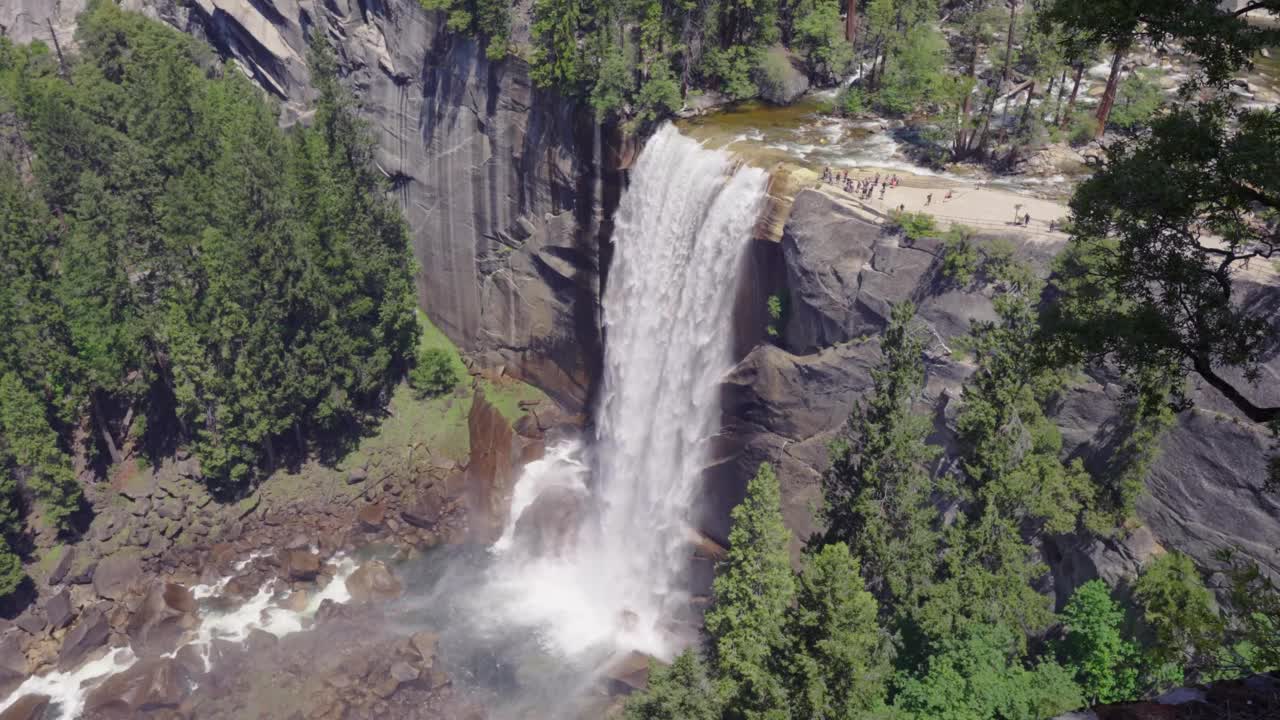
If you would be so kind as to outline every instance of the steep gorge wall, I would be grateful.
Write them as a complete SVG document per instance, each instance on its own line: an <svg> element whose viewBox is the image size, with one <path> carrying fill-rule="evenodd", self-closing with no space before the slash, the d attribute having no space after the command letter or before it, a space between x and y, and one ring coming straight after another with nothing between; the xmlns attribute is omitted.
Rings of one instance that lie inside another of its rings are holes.
<svg viewBox="0 0 1280 720"><path fill-rule="evenodd" d="M782 479L785 518L799 540L815 529L814 514L821 500L820 475L827 466L827 446L872 384L871 372L880 361L879 334L887 326L890 305L909 299L917 305L920 330L932 337L926 351L927 384L918 409L934 417L933 441L946 449L935 470L944 472L957 454L951 421L959 407L961 386L974 367L951 347L974 320L995 319L989 291L962 291L949 287L940 273L941 243L927 239L911 244L871 223L822 193L806 189L798 195L779 244L754 252L758 267L747 270L755 293L742 314L758 319L767 292L784 292L789 301L782 337L753 347L729 376L725 386L725 426L719 464L709 472L708 507L702 526L713 538L725 538L728 510L741 496L743 484L761 461L774 462ZM1136 508L1142 526L1122 538L1101 539L1070 536L1050 537L1041 548L1053 569L1054 588L1060 599L1085 580L1101 576L1114 582L1137 571L1141 561L1162 547L1189 553L1203 566L1213 566L1215 550L1235 546L1280 577L1280 496L1263 491L1271 440L1269 431L1240 417L1225 399L1193 377L1188 380L1197 408L1183 413L1161 439L1161 449ZM1069 456L1081 457L1093 472L1106 472L1113 447L1121 440L1126 399L1116 379L1098 371L1073 381L1053 410ZM1261 381L1252 391L1261 402L1280 402L1280 346L1268 354ZM1241 296L1279 318L1280 287L1241 281ZM1013 237L1018 255L1043 268L1060 248L1057 244Z"/></svg>
<svg viewBox="0 0 1280 720"><path fill-rule="evenodd" d="M517 57L491 63L476 42L444 32L441 15L424 11L414 0L124 0L122 4L205 40L282 103L284 122L306 121L314 94L305 58L309 34L322 31L335 48L343 82L354 92L376 141L376 164L386 173L411 230L419 270L416 285L420 305L454 342L483 362L542 388L575 411L585 407L601 352L597 316L600 280L599 233L608 178L597 177L598 131L588 114L571 102L531 85L526 64ZM64 49L72 48L75 18L88 0L5 0L0 3L0 24L15 41L48 40L50 23Z"/></svg>

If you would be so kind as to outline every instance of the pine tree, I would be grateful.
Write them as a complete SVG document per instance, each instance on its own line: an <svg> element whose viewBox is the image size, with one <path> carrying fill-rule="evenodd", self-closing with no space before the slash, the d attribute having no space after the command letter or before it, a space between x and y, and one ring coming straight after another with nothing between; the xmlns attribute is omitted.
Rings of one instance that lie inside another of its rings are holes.
<svg viewBox="0 0 1280 720"><path fill-rule="evenodd" d="M927 418L912 411L924 385L923 341L911 328L915 308L907 302L893 308L890 324L881 340L882 363L872 374L874 385L864 407L856 408L841 436L831 445L831 465L823 476L825 542L845 542L860 560L869 585L888 606L914 607L934 575L940 538L937 529L937 512L930 501L934 488L927 466L938 455L938 449L925 443L931 427Z"/></svg>
<svg viewBox="0 0 1280 720"><path fill-rule="evenodd" d="M711 640L711 660L716 672L716 695L728 720L789 718L784 663L787 612L796 591L788 553L789 533L784 525L780 507L780 487L771 465L765 463L748 484L745 499L733 510L728 552L713 583L713 603L704 621Z"/></svg>
<svg viewBox="0 0 1280 720"><path fill-rule="evenodd" d="M669 667L651 660L647 688L628 697L624 714L626 720L717 720L721 717L715 703L715 696L704 662L696 649L688 649L679 655Z"/></svg>
<svg viewBox="0 0 1280 720"><path fill-rule="evenodd" d="M0 534L0 602L20 587L27 577L23 569L21 560L10 548L3 534Z"/></svg>
<svg viewBox="0 0 1280 720"><path fill-rule="evenodd" d="M884 640L877 617L877 603L862 585L859 564L842 542L824 546L811 555L798 580L797 601L788 626L788 634L792 644L793 697L791 707L793 717L820 720L853 720L883 708L889 669Z"/></svg>

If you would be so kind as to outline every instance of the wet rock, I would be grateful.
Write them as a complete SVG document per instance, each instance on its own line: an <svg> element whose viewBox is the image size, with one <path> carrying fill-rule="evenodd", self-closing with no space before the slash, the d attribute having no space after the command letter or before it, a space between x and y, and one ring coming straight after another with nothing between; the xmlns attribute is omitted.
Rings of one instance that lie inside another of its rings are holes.
<svg viewBox="0 0 1280 720"><path fill-rule="evenodd" d="M357 484L363 482L368 479L368 473L366 469L362 467L354 468L348 472L347 479L348 484Z"/></svg>
<svg viewBox="0 0 1280 720"><path fill-rule="evenodd" d="M637 690L646 689L651 657L639 652L631 651L613 658L607 663L604 675L614 692L628 693Z"/></svg>
<svg viewBox="0 0 1280 720"><path fill-rule="evenodd" d="M136 611L128 622L126 633L135 652L140 656L171 651L184 631L195 625L194 613L197 607L194 598L188 589L179 584L156 581L152 586Z"/></svg>
<svg viewBox="0 0 1280 720"><path fill-rule="evenodd" d="M588 498L585 490L571 487L553 487L545 490L522 513L516 523L515 534L519 546L527 549L534 557L558 557L571 550L576 543L582 515L586 509Z"/></svg>
<svg viewBox="0 0 1280 720"><path fill-rule="evenodd" d="M206 666L204 656L201 649L196 644L186 644L174 654L174 661L183 667L187 672L190 677L195 678L206 673Z"/></svg>
<svg viewBox="0 0 1280 720"><path fill-rule="evenodd" d="M381 529L384 524L386 511L385 506L380 503L374 503L361 508L357 515L357 520L361 528L367 532L375 532Z"/></svg>
<svg viewBox="0 0 1280 720"><path fill-rule="evenodd" d="M420 631L413 634L410 639L411 644L420 657L424 667L429 668L433 666L435 660L439 638L438 634L426 631Z"/></svg>
<svg viewBox="0 0 1280 720"><path fill-rule="evenodd" d="M69 591L64 589L44 602L44 612L51 630L56 630L66 626L73 619L74 615Z"/></svg>
<svg viewBox="0 0 1280 720"><path fill-rule="evenodd" d="M399 684L409 683L418 680L420 674L419 670L404 661L399 661L392 664L389 673Z"/></svg>
<svg viewBox="0 0 1280 720"><path fill-rule="evenodd" d="M88 713L104 717L136 717L142 713L167 709L177 709L192 689L192 678L184 666L169 658L153 658L140 661L121 673L108 678L90 693L86 699L85 708Z"/></svg>
<svg viewBox="0 0 1280 720"><path fill-rule="evenodd" d="M397 599L403 590L402 584L383 562L375 560L363 564L347 578L346 585L353 602L359 604Z"/></svg>
<svg viewBox="0 0 1280 720"><path fill-rule="evenodd" d="M326 599L321 602L314 617L317 623L325 623L340 619L350 618L350 610L346 605L336 602L331 599Z"/></svg>
<svg viewBox="0 0 1280 720"><path fill-rule="evenodd" d="M95 590L100 597L111 600L118 600L124 597L142 573L141 561L137 555L121 553L103 559L99 562L93 578L93 585Z"/></svg>
<svg viewBox="0 0 1280 720"><path fill-rule="evenodd" d="M289 579L297 581L310 581L315 579L320 571L320 557L307 550L291 550L286 552L284 556L283 569Z"/></svg>
<svg viewBox="0 0 1280 720"><path fill-rule="evenodd" d="M52 714L48 712L51 698L46 695L27 694L20 698L0 714L0 720L51 720Z"/></svg>
<svg viewBox="0 0 1280 720"><path fill-rule="evenodd" d="M400 514L402 519L409 524L420 529L433 529L442 517L443 499L435 492L428 491L420 494L406 506L401 509Z"/></svg>
<svg viewBox="0 0 1280 720"><path fill-rule="evenodd" d="M256 654L263 654L273 650L279 645L279 638L272 634L263 630L255 628L249 632L245 639L244 646L249 653Z"/></svg>
<svg viewBox="0 0 1280 720"><path fill-rule="evenodd" d="M110 627L107 616L102 607L93 607L82 614L79 620L65 636L58 654L58 666L65 670L73 668L77 665L91 652L105 645L110 633Z"/></svg>

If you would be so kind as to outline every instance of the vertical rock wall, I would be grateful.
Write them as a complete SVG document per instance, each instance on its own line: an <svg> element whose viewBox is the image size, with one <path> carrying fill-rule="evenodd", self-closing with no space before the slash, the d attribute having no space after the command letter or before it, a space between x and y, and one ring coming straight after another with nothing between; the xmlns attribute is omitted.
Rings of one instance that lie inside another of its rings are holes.
<svg viewBox="0 0 1280 720"><path fill-rule="evenodd" d="M376 163L388 177L410 227L419 268L416 284L419 304L453 341L483 362L541 387L575 411L585 405L600 352L597 312L600 278L598 253L602 195L616 196L596 177L597 130L589 115L570 101L532 86L526 63L515 57L491 63L475 41L445 33L440 14L424 12L415 0L122 0L122 4L206 40L224 57L281 102L283 122L306 122L314 95L305 58L311 32L322 32L334 46L344 83L353 91L376 140ZM15 41L48 40L50 22L65 50L73 49L74 20L87 0L13 0L0 9L0 22Z"/></svg>

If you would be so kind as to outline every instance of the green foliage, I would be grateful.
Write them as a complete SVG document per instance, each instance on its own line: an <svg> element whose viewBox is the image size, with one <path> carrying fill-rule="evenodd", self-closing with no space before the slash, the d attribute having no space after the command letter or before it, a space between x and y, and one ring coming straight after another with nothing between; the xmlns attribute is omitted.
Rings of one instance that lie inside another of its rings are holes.
<svg viewBox="0 0 1280 720"><path fill-rule="evenodd" d="M845 116L856 116L865 112L868 106L866 95L862 89L854 86L850 86L840 91L836 100L835 109L838 114Z"/></svg>
<svg viewBox="0 0 1280 720"><path fill-rule="evenodd" d="M763 464L748 485L745 499L732 511L728 554L718 570L713 586L713 602L704 622L712 644L711 657L716 670L716 696L727 718L787 718L787 690L784 680L784 652L788 643L785 631L788 611L796 592L790 565L788 550L789 534L781 516L779 483L770 464Z"/></svg>
<svg viewBox="0 0 1280 720"><path fill-rule="evenodd" d="M778 337L781 333L784 321L786 307L785 306L784 297L780 294L775 293L770 295L767 300L767 311L770 321L766 329L767 333L770 337Z"/></svg>
<svg viewBox="0 0 1280 720"><path fill-rule="evenodd" d="M1214 608L1213 598L1189 557L1178 553L1169 553L1155 557L1143 571L1134 587L1134 600L1142 612L1144 622L1151 636L1147 651L1157 663L1175 663L1195 672L1211 664L1220 645L1223 629Z"/></svg>
<svg viewBox="0 0 1280 720"><path fill-rule="evenodd" d="M436 397L452 391L461 380L454 366L452 353L442 348L427 348L419 351L415 367L410 371L409 380L419 398Z"/></svg>
<svg viewBox="0 0 1280 720"><path fill-rule="evenodd" d="M624 716L626 720L718 720L720 715L715 703L715 697L703 660L695 649L689 649L680 654L669 667L651 660L647 688L628 697L625 707Z"/></svg>
<svg viewBox="0 0 1280 720"><path fill-rule="evenodd" d="M955 634L937 643L922 676L901 678L895 704L907 717L922 720L1021 720L1050 717L1082 706L1083 699L1068 670L1050 661L1042 661L1030 670L1023 665L1024 657L1015 634L1004 626L975 624L959 628Z"/></svg>
<svg viewBox="0 0 1280 720"><path fill-rule="evenodd" d="M864 405L856 408L844 430L830 447L831 464L822 479L827 542L846 542L860 560L868 581L883 601L905 608L917 607L935 573L940 538L935 527L937 514L930 501L935 486L926 467L938 454L938 449L925 443L931 429L928 419L913 412L913 404L920 396L924 385L923 339L911 329L915 308L908 302L893 307L892 320L881 342L883 361L872 374L874 386Z"/></svg>
<svg viewBox="0 0 1280 720"><path fill-rule="evenodd" d="M844 22L841 17L841 3L837 0L801 0L792 6L792 45L804 59L809 75L826 81L839 79L847 70L852 58L852 48L844 36Z"/></svg>
<svg viewBox="0 0 1280 720"><path fill-rule="evenodd" d="M959 287L968 287L973 283L980 268L981 258L972 229L962 225L953 225L943 237L942 273L946 278Z"/></svg>
<svg viewBox="0 0 1280 720"><path fill-rule="evenodd" d="M1131 130L1145 124L1154 116L1164 100L1164 95L1158 83L1146 72L1140 70L1125 78L1119 85L1116 103L1108 119L1109 124L1122 129Z"/></svg>
<svg viewBox="0 0 1280 720"><path fill-rule="evenodd" d="M905 212L899 213L895 211L892 217L893 224L904 232L907 238L914 241L922 239L935 233L937 229L936 222L932 215L924 212Z"/></svg>
<svg viewBox="0 0 1280 720"><path fill-rule="evenodd" d="M1066 636L1059 648L1059 657L1063 665L1074 670L1086 700L1091 704L1121 702L1135 699L1137 695L1139 668L1137 647L1120 633L1125 613L1111 597L1109 588L1100 580L1092 580L1077 588L1062 614Z"/></svg>
<svg viewBox="0 0 1280 720"><path fill-rule="evenodd" d="M823 546L811 555L797 582L797 601L789 623L788 634L794 645L792 650L793 698L790 706L791 716L798 718L837 718L851 720L883 708L889 668L888 658L877 618L877 605L871 594L863 588L859 564L844 543L831 543Z"/></svg>
<svg viewBox="0 0 1280 720"><path fill-rule="evenodd" d="M22 566L21 560L11 549L4 536L0 534L0 601L10 595L20 587L27 577Z"/></svg>
<svg viewBox="0 0 1280 720"><path fill-rule="evenodd" d="M764 52L756 73L758 90L766 97L777 97L785 94L784 89L791 75L795 72L790 59L786 52L780 48L771 48Z"/></svg>
<svg viewBox="0 0 1280 720"><path fill-rule="evenodd" d="M418 0L424 9L443 12L448 29L454 32L478 35L484 42L485 55L491 60L502 60L508 52L510 40L510 4L501 0Z"/></svg>
<svg viewBox="0 0 1280 720"><path fill-rule="evenodd" d="M742 46L732 46L728 48L710 48L704 53L702 71L708 82L731 99L738 100L754 97L757 93L758 89L753 79L764 55L761 49Z"/></svg>
<svg viewBox="0 0 1280 720"><path fill-rule="evenodd" d="M81 490L75 479L69 457L60 447L57 433L47 422L44 403L22 383L15 373L9 372L0 377L0 432L3 438L0 442L0 468L9 465L26 468L26 486L42 504L46 519L55 527L65 529L69 527L70 517L78 508L81 498ZM11 517L0 532L13 532Z"/></svg>
<svg viewBox="0 0 1280 720"><path fill-rule="evenodd" d="M281 131L272 108L246 78L212 63L210 52L191 38L107 2L95 2L79 20L79 57L68 83L40 50L16 48L4 55L0 92L28 127L39 199L25 197L12 181L0 180L1 208L21 209L29 219L6 233L2 252L21 261L13 267L19 279L0 301L0 313L40 314L39 326L24 317L12 317L17 332L44 339L1 359L0 374L13 372L14 404L42 406L6 412L11 422L4 432L30 438L23 455L30 485L52 520L63 523L79 497L60 449L68 427L86 412L111 462L120 460L119 444L163 447L172 440L192 441L210 485L228 493L242 492L284 451L303 454L314 439L331 448L385 399L388 389L401 377L414 335L407 230L372 162L373 146L351 100L336 81L334 60L319 44L309 57L318 96L312 127ZM111 415L129 407L134 423L120 428Z"/></svg>
<svg viewBox="0 0 1280 720"><path fill-rule="evenodd" d="M923 108L938 97L943 82L946 59L946 40L933 25L923 24L907 30L900 43L895 47L875 96L875 103L885 111L895 114L907 114Z"/></svg>
<svg viewBox="0 0 1280 720"><path fill-rule="evenodd" d="M1272 579L1262 572L1257 563L1238 559L1233 552L1223 552L1222 557L1226 564L1225 572L1229 580L1230 596L1235 613L1229 627L1228 639L1233 657L1223 657L1223 664L1228 665L1235 675L1280 671L1280 590ZM1221 651L1220 657L1229 654Z"/></svg>

